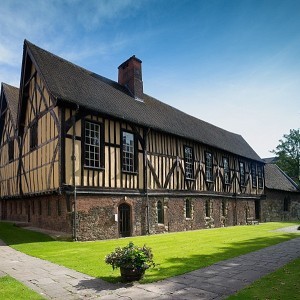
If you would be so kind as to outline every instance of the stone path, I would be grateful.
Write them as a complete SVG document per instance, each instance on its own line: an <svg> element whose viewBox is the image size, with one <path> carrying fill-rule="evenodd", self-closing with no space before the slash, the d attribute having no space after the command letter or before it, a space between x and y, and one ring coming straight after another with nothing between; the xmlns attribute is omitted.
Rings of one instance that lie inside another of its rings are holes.
<svg viewBox="0 0 300 300"><path fill-rule="evenodd" d="M214 299L216 300L223 299L248 285L254 281L267 274L274 271L300 256L300 237L244 255L214 264L214 265L185 274L167 279L159 282L148 284L111 284L101 280L37 258L32 257L17 251L7 246L0 240L0 276L7 274L13 277L39 293L47 299L62 299L66 300L85 299L98 299L145 300L149 299L166 300L203 299L207 300Z"/></svg>

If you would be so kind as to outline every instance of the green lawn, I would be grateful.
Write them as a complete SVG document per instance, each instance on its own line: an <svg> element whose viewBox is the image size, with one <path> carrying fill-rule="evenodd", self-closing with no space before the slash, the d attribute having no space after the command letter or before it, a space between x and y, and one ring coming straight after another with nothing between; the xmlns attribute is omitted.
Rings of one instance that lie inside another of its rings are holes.
<svg viewBox="0 0 300 300"><path fill-rule="evenodd" d="M300 258L299 258L273 273L270 274L255 282L235 295L229 297L227 300L241 300L264 299L286 299L290 300L295 299L300 299Z"/></svg>
<svg viewBox="0 0 300 300"><path fill-rule="evenodd" d="M131 241L138 245L145 244L153 249L155 262L159 265L154 269L148 270L143 282L151 282L177 275L207 266L222 260L230 258L253 251L288 240L300 235L296 234L290 234L272 231L281 227L291 226L296 223L264 223L259 225L245 226L241 226L213 229L192 231L146 236L126 238L114 240L107 240L91 242L74 242L56 241L45 235L38 233L15 227L8 223L0 222L0 237L9 245L15 249L31 255L57 263L95 277L98 277L111 282L115 282L119 280L119 270L112 271L111 267L104 263L105 255L113 251L115 247L124 245Z"/></svg>
<svg viewBox="0 0 300 300"><path fill-rule="evenodd" d="M0 299L11 300L22 300L22 299L26 300L30 299L31 300L41 300L46 299L42 297L42 296L26 287L26 286L9 276L5 276L0 278Z"/></svg>

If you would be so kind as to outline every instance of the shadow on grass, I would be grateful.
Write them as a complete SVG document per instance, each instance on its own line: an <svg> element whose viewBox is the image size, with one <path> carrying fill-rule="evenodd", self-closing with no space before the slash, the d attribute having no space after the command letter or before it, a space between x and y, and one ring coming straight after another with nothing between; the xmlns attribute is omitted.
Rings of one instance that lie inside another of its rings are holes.
<svg viewBox="0 0 300 300"><path fill-rule="evenodd" d="M190 293L194 286L200 294L200 288L202 294L194 295L195 299L201 296L207 295L207 299L213 296L228 296L243 288L263 275L264 271L253 274L253 266L247 259L242 267L240 263L230 264L218 264L209 269L203 270L203 277L198 271L196 276L192 280L188 277L174 278L165 282L163 281L155 283L155 294L160 290L165 296L174 296L177 292L182 298L191 297ZM290 234L285 237L277 237L259 238L237 243L233 243L228 246L219 248L218 254L206 255L192 255L182 258L170 258L165 261L173 265L167 268L161 267L159 271L161 276L168 278L171 273L179 275L209 266L220 261L220 256L222 261L255 251L260 249L286 241L298 236ZM88 289L92 289L100 295L109 295L110 292L123 288L128 288L134 285L121 283L115 284L105 283L103 280L111 281L113 278L101 277L102 280L97 279L83 280L76 286L79 290ZM246 282L234 278L236 269L243 270L249 266L250 275ZM146 272L145 279L141 283L149 283L157 280L158 278L155 273L156 270ZM271 260L271 271L275 266ZM266 268L264 272L269 273ZM191 289L186 289L189 285ZM286 247L290 247L289 243ZM228 278L228 283L225 279Z"/></svg>
<svg viewBox="0 0 300 300"><path fill-rule="evenodd" d="M246 254L252 252L280 243L287 241L291 239L299 237L298 235L294 234L285 234L284 236L280 236L259 238L252 239L245 241L238 242L228 243L228 246L221 246L217 248L215 252L210 255L191 255L183 257L172 257L165 259L165 264L160 265L159 269L155 268L147 271L145 278L143 279L141 283L147 283L174 276L174 274L179 275L183 274L209 266L219 262ZM107 280L105 277L101 279Z"/></svg>
<svg viewBox="0 0 300 300"><path fill-rule="evenodd" d="M54 239L48 235L42 233L29 230L16 226L13 223L0 221L0 239L4 241L7 245L11 246L12 245L24 244L40 242L47 242L54 241Z"/></svg>

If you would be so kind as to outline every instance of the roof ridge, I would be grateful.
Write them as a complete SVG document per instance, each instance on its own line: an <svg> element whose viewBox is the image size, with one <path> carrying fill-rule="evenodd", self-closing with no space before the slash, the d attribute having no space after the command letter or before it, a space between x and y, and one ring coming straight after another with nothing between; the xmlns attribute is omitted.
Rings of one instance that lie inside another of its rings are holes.
<svg viewBox="0 0 300 300"><path fill-rule="evenodd" d="M53 57L60 60L61 61L78 69L82 71L88 75L94 78L99 79L103 81L107 81L114 84L118 85L123 88L125 88L116 81L99 74L89 70L86 68L82 67L77 64L66 59L60 56L42 48L36 45L25 39L24 42L25 43L30 47L34 47L38 49L40 51L42 51Z"/></svg>
<svg viewBox="0 0 300 300"><path fill-rule="evenodd" d="M279 169L279 170L286 178L287 179L289 180L292 185L294 185L295 188L299 191L300 191L300 188L298 184L285 172L276 164L271 164L274 165Z"/></svg>

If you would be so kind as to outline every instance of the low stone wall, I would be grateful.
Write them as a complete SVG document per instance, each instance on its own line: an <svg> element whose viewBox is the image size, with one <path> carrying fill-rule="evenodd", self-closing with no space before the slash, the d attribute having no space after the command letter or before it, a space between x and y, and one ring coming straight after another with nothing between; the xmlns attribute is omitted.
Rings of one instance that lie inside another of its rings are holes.
<svg viewBox="0 0 300 300"><path fill-rule="evenodd" d="M279 191L266 189L266 199L261 201L261 209L262 213L261 216L261 220L265 222L274 221L300 221L300 193Z"/></svg>

